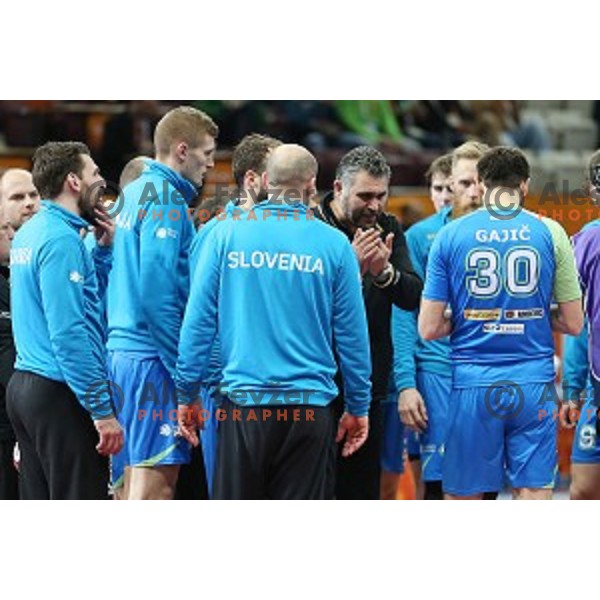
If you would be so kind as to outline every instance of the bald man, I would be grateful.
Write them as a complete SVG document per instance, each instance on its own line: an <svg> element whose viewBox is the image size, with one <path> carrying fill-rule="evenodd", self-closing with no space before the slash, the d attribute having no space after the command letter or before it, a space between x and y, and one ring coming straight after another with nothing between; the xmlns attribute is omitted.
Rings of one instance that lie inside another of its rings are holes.
<svg viewBox="0 0 600 600"><path fill-rule="evenodd" d="M29 171L22 169L8 169L0 179L0 203L3 205L5 217L12 228L16 231L39 210L40 204L40 195L33 182L32 176Z"/></svg>
<svg viewBox="0 0 600 600"><path fill-rule="evenodd" d="M367 439L370 396L370 360L367 327L358 264L350 244L343 234L314 218L307 205L314 194L317 169L316 159L305 149L295 145L282 145L271 152L263 179L268 199L241 216L228 218L212 232L211 244L203 244L192 278L190 296L181 332L176 379L180 416L180 434L197 445L195 406L215 335L219 332L223 365L222 393L225 398L217 416L220 426L214 494L217 499L325 499L330 489L328 481L335 464L335 421L331 403L337 394L335 355L339 357L346 394L346 408L337 428L337 440L343 443L342 454L351 456Z"/></svg>

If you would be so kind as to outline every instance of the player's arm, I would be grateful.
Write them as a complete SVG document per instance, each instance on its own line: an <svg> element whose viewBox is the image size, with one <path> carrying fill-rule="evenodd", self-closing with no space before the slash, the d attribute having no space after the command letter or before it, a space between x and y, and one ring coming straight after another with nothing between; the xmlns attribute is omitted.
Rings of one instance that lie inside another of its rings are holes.
<svg viewBox="0 0 600 600"><path fill-rule="evenodd" d="M390 221L392 227L393 239L391 257L390 255L389 263L394 274L390 284L383 288L390 296L394 305L405 310L414 310L418 308L423 288L423 282L421 277L417 273L414 268L410 258L405 236L395 218Z"/></svg>
<svg viewBox="0 0 600 600"><path fill-rule="evenodd" d="M154 209L143 218L140 228L140 291L141 309L162 363L173 378L175 371L180 331L183 315L180 285L178 278L178 267L182 246L182 236L188 213L181 207L174 208L159 203L160 208ZM171 218L178 210L180 214L178 219Z"/></svg>
<svg viewBox="0 0 600 600"><path fill-rule="evenodd" d="M37 265L42 302L53 352L66 383L93 420L100 435L98 451L104 454L112 454L119 451L123 442L122 432L114 416L108 390L105 361L93 351L85 321L84 280L86 271L83 254L85 250L80 240L73 236L65 236L50 241L40 249Z"/></svg>
<svg viewBox="0 0 600 600"><path fill-rule="evenodd" d="M336 439L340 443L345 437L345 442L342 452L343 456L348 456L356 451L367 440L368 430L368 415L371 399L371 362L367 320L362 293L359 268L352 248L349 244L345 244L333 285L333 338L344 385L345 412L340 422Z"/></svg>
<svg viewBox="0 0 600 600"><path fill-rule="evenodd" d="M584 319L581 299L582 295L580 287L573 249L563 228L556 221L544 220L551 233L554 247L555 261L555 273L553 295L558 304L558 309L552 316L552 327L554 331L575 336L579 334L583 327Z"/></svg>
<svg viewBox="0 0 600 600"><path fill-rule="evenodd" d="M581 332L584 323L584 319L581 300L575 300L567 302L559 302L557 311L552 314L552 329L557 332L572 336L577 336Z"/></svg>
<svg viewBox="0 0 600 600"><path fill-rule="evenodd" d="M100 246L96 244L91 251L91 256L94 264L98 285L98 293L100 300L103 300L106 294L110 272L112 268L113 260L113 255L112 246Z"/></svg>
<svg viewBox="0 0 600 600"><path fill-rule="evenodd" d="M416 386L416 349L418 338L418 329L417 325L418 311L406 311L393 305L392 310L392 336L394 352L393 372L395 387L399 391L398 402L398 409L402 422L407 426L421 432L427 425L427 413L424 401ZM406 241L410 258L415 270L421 279L424 279L426 259L422 246L422 238L418 237L413 227L406 235Z"/></svg>
<svg viewBox="0 0 600 600"><path fill-rule="evenodd" d="M178 404L189 404L197 399L197 393L204 376L210 353L217 331L219 290L221 273L220 258L220 248L211 245L203 245L198 258L198 264L191 276L190 296L186 308L180 335L175 383L178 390Z"/></svg>
<svg viewBox="0 0 600 600"><path fill-rule="evenodd" d="M444 337L449 336L452 330L451 320L445 315L446 311L447 303L440 301L428 300L424 298L422 301L419 316L419 320L418 325L420 334L423 339L428 341L438 339Z"/></svg>
<svg viewBox="0 0 600 600"><path fill-rule="evenodd" d="M449 300L449 281L450 273L445 256L447 229L442 229L436 237L430 251L424 290L419 314L418 325L419 334L425 340L429 341L450 335L452 328L452 323L446 311Z"/></svg>
<svg viewBox="0 0 600 600"><path fill-rule="evenodd" d="M563 382L563 395L565 399L570 400L578 401L582 393L586 388L589 376L588 337L587 327L584 322L584 327L581 332L577 337L567 335L564 339Z"/></svg>

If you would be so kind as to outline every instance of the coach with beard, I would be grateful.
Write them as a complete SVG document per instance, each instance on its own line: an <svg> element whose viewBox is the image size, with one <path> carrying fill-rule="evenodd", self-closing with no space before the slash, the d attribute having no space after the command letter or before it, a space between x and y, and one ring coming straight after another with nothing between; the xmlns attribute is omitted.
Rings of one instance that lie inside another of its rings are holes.
<svg viewBox="0 0 600 600"><path fill-rule="evenodd" d="M383 155L373 147L360 146L347 153L337 167L333 191L326 195L317 214L321 219L345 233L352 243L360 265L364 300L367 314L372 362L372 399L369 416L371 426L367 442L351 457L338 456L335 481L335 498L340 499L379 499L381 470L380 461L382 438L382 401L386 398L393 359L393 349L390 331L392 304L409 311L418 308L423 283L413 269L403 234L395 217L384 212L387 203L391 171ZM344 400L342 391L337 401L339 415L343 409ZM343 389L338 373L338 385Z"/></svg>

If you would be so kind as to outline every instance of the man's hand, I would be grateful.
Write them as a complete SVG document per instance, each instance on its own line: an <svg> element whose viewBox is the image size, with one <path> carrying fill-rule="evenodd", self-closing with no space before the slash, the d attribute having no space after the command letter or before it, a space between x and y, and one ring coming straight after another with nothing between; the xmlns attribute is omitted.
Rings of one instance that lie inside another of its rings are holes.
<svg viewBox="0 0 600 600"><path fill-rule="evenodd" d="M424 400L416 388L408 388L401 391L398 398L398 410L402 423L414 431L421 433L427 428L428 422L428 417Z"/></svg>
<svg viewBox="0 0 600 600"><path fill-rule="evenodd" d="M559 414L559 420L562 427L566 429L573 429L577 424L577 418L580 414L581 403L570 399L568 402L562 402Z"/></svg>
<svg viewBox="0 0 600 600"><path fill-rule="evenodd" d="M381 244L379 233L376 229L370 229L365 231L361 229L357 229L354 236L352 244L358 260L359 261L361 276L363 276L369 271L370 261L371 259L367 257Z"/></svg>
<svg viewBox="0 0 600 600"><path fill-rule="evenodd" d="M368 437L369 425L369 420L367 416L363 417L356 417L345 412L342 416L339 422L336 438L336 443L339 443L345 439L342 451L342 457L348 457L358 450L364 443Z"/></svg>
<svg viewBox="0 0 600 600"><path fill-rule="evenodd" d="M98 245L102 247L108 247L112 246L114 240L115 230L116 229L114 221L104 208L99 208L95 208L96 222L94 228L94 232Z"/></svg>
<svg viewBox="0 0 600 600"><path fill-rule="evenodd" d="M197 447L199 443L198 430L203 428L203 421L199 419L201 407L199 403L187 405L182 404L178 405L178 435L182 437L190 443L193 447Z"/></svg>
<svg viewBox="0 0 600 600"><path fill-rule="evenodd" d="M392 253L394 234L390 232L386 237L384 243L378 235L377 241L378 241L377 245L368 252L365 257L365 260L368 264L368 270L373 277L376 277L380 275L388 264Z"/></svg>
<svg viewBox="0 0 600 600"><path fill-rule="evenodd" d="M119 452L123 446L124 440L124 436L123 431L119 423L115 417L110 417L102 419L94 420L94 425L99 435L100 440L95 449L102 455L113 455Z"/></svg>

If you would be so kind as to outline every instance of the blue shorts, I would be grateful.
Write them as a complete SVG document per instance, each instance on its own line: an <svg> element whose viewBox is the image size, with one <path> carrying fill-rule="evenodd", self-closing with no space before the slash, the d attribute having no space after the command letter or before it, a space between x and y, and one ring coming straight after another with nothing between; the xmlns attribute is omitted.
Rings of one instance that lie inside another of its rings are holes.
<svg viewBox="0 0 600 600"><path fill-rule="evenodd" d="M414 460L420 460L421 455L420 442L420 434L413 430L407 430L406 435L406 440L407 452L409 459Z"/></svg>
<svg viewBox="0 0 600 600"><path fill-rule="evenodd" d="M450 403L448 431L443 468L443 490L458 497L502 490L506 476L512 488L550 489L554 487L557 470L557 414L544 403L549 385L555 385L551 382L547 384L521 384L516 391L508 392L506 388L493 390L489 387L453 389Z"/></svg>
<svg viewBox="0 0 600 600"><path fill-rule="evenodd" d="M177 426L177 400L173 381L160 360L156 358L140 358L124 352L110 352L108 363L109 376L118 397L115 401L117 417L123 428L125 437L123 450L113 458L113 481L115 486L124 466L145 467L186 464L190 462L191 447L184 439L176 436Z"/></svg>
<svg viewBox="0 0 600 600"><path fill-rule="evenodd" d="M382 406L383 410L383 428L384 426L381 460L381 469L386 472L401 474L404 472L404 441L405 429L399 415L396 400L398 395L394 393L388 397L389 402L384 402Z"/></svg>
<svg viewBox="0 0 600 600"><path fill-rule="evenodd" d="M446 436L448 425L448 409L452 388L452 377L423 371L417 371L417 388L424 400L428 416L428 427L419 437L420 442L422 481L442 481L442 468L444 457Z"/></svg>
<svg viewBox="0 0 600 600"><path fill-rule="evenodd" d="M205 467L209 496L212 497L214 476L216 463L216 458L219 422L216 417L216 412L222 403L218 386L203 386L201 390L201 398L202 402L204 426L200 432L200 436Z"/></svg>
<svg viewBox="0 0 600 600"><path fill-rule="evenodd" d="M597 434L597 415L598 403L594 401L593 387L589 386L586 389L586 398L578 415L577 424L572 447L571 462L577 464L600 464L600 440Z"/></svg>

